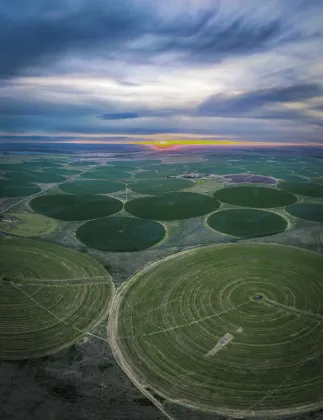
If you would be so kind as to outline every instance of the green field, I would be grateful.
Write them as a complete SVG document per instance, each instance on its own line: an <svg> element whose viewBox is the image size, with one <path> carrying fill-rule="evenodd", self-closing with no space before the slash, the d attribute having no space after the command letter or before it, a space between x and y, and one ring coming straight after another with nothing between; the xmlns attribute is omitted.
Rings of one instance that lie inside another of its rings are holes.
<svg viewBox="0 0 323 420"><path fill-rule="evenodd" d="M160 220L178 220L191 218L205 215L219 208L220 204L217 200L209 196L200 194L185 192L173 192L171 193L167 193L154 197L147 197L131 200L125 203L125 210L130 214L143 219Z"/></svg>
<svg viewBox="0 0 323 420"><path fill-rule="evenodd" d="M299 203L301 204L296 204L286 207L286 211L293 216L302 219L310 221L321 222L323 222L323 206L321 205L306 203Z"/></svg>
<svg viewBox="0 0 323 420"><path fill-rule="evenodd" d="M276 418L283 414L300 413L323 406L323 308L322 304L323 292L322 274L323 270L323 256L315 252L282 245L245 243L203 247L174 254L151 264L136 274L125 283L114 301L109 324L109 337L113 352L119 363L131 379L164 398L186 406L227 415L233 418L266 416ZM257 300L259 294L263 299Z"/></svg>
<svg viewBox="0 0 323 420"><path fill-rule="evenodd" d="M50 172L39 172L33 171L26 172L24 171L6 172L4 176L12 181L19 182L23 182L28 181L38 183L57 183L62 182L66 180L66 178L56 173L55 174L56 170L50 170Z"/></svg>
<svg viewBox="0 0 323 420"><path fill-rule="evenodd" d="M139 193L146 194L159 194L169 192L176 191L191 187L194 183L192 181L183 179L162 179L160 180L152 180L140 182L132 184L130 188L134 191Z"/></svg>
<svg viewBox="0 0 323 420"><path fill-rule="evenodd" d="M85 180L81 181L74 181L62 184L60 187L61 190L67 193L78 195L89 194L105 194L120 191L125 189L125 184L118 182L103 180Z"/></svg>
<svg viewBox="0 0 323 420"><path fill-rule="evenodd" d="M107 271L98 263L90 257L53 244L26 239L8 239L0 239L0 321L1 325L0 334L0 359L28 359L54 353L61 349L69 346L84 336L105 319L108 313L110 303L114 290L114 286L111 278Z"/></svg>
<svg viewBox="0 0 323 420"><path fill-rule="evenodd" d="M81 178L82 177L90 179L106 179L113 180L127 178L131 177L130 173L125 171L124 168L120 167L105 166L96 169L92 171L85 172L84 174L81 174Z"/></svg>
<svg viewBox="0 0 323 420"><path fill-rule="evenodd" d="M107 217L84 223L76 232L77 238L83 243L89 247L112 252L126 252L139 251L150 247L156 244L162 240L166 233L165 229L163 225L154 221L148 220L144 220L131 217Z"/></svg>
<svg viewBox="0 0 323 420"><path fill-rule="evenodd" d="M186 170L168 170L164 169L166 170L145 170L134 174L134 178L147 179L152 179L167 178L167 176L175 176L180 175L186 172Z"/></svg>
<svg viewBox="0 0 323 420"><path fill-rule="evenodd" d="M114 198L105 196L93 195L78 195L57 194L53 195L46 195L34 198L30 201L29 206L36 212L55 219L70 221L90 220L106 216L109 216L118 212L123 208L122 202Z"/></svg>
<svg viewBox="0 0 323 420"><path fill-rule="evenodd" d="M312 180L313 182L323 184L323 176L319 177L316 177L312 178Z"/></svg>
<svg viewBox="0 0 323 420"><path fill-rule="evenodd" d="M230 209L216 212L209 216L207 223L211 228L224 234L240 237L244 237L263 236L270 235L284 231L287 227L288 223L284 218L272 212L253 209Z"/></svg>
<svg viewBox="0 0 323 420"><path fill-rule="evenodd" d="M37 193L41 191L41 190L38 186L28 182L16 182L8 180L0 180L0 197L12 197L29 196Z"/></svg>
<svg viewBox="0 0 323 420"><path fill-rule="evenodd" d="M56 229L57 225L56 221L52 219L36 214L30 213L7 213L4 215L0 216L0 231L5 232L16 235L24 236L28 237L33 236L37 236L47 234L52 232Z"/></svg>
<svg viewBox="0 0 323 420"><path fill-rule="evenodd" d="M219 190L214 193L214 197L220 201L230 204L240 206L258 208L270 208L281 207L295 203L298 199L293 195L288 193L274 188L261 187L255 186L237 186L233 187L225 188Z"/></svg>
<svg viewBox="0 0 323 420"><path fill-rule="evenodd" d="M306 183L286 182L282 182L278 184L278 188L285 191L295 194L305 196L319 198L323 198L323 185L316 183L309 183L311 182Z"/></svg>

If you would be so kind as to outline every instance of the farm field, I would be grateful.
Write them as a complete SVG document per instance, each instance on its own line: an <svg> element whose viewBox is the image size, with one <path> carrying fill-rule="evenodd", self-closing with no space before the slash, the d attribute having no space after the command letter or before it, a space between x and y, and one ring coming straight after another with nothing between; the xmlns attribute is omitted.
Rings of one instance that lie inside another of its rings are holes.
<svg viewBox="0 0 323 420"><path fill-rule="evenodd" d="M115 354L123 368L132 376L163 397L187 406L230 416L245 416L249 413L276 416L286 413L295 413L322 406L323 359L322 354L323 336L321 325L323 318L322 304L323 288L321 277L323 269L323 256L317 253L286 246L262 244L230 244L204 247L172 255L152 264L135 274L122 288L114 301L110 323L110 338ZM229 334L232 341L212 352L221 339ZM275 389L280 392L275 392L274 399L266 397ZM311 340L311 356L308 355L308 340Z"/></svg>
<svg viewBox="0 0 323 420"><path fill-rule="evenodd" d="M0 231L20 236L38 236L50 233L56 230L57 225L55 220L37 214L27 213L8 213L1 217L0 218Z"/></svg>
<svg viewBox="0 0 323 420"><path fill-rule="evenodd" d="M268 208L283 207L294 203L298 200L295 196L284 191L272 188L253 186L232 186L234 187L225 188L215 192L214 197L220 201L230 204L244 207L263 208Z"/></svg>
<svg viewBox="0 0 323 420"><path fill-rule="evenodd" d="M323 411L322 307L323 199L320 194L323 162L305 155L298 156L280 151L195 153L146 149L145 153L89 153L7 156L0 158L0 290L0 378L6 389L12 389L11 398L30 416L20 420L43 420L49 414L71 420L122 420L234 420L321 420ZM4 393L0 403L10 414L15 412ZM36 408L27 405L34 399Z"/></svg>
<svg viewBox="0 0 323 420"><path fill-rule="evenodd" d="M213 229L225 234L240 237L264 236L273 234L284 231L287 227L288 223L283 217L272 212L253 209L229 209L216 212L210 215L206 223Z"/></svg>
<svg viewBox="0 0 323 420"><path fill-rule="evenodd" d="M128 201L125 205L125 210L130 214L139 218L155 220L177 220L191 218L201 216L210 213L218 208L220 204L217 200L209 196L200 194L185 192L172 192L150 197L140 198Z"/></svg>
<svg viewBox="0 0 323 420"><path fill-rule="evenodd" d="M115 252L127 252L140 251L156 244L164 238L166 232L163 225L154 221L140 219L132 217L107 217L87 222L80 226L76 232L77 238L86 245L92 248Z"/></svg>
<svg viewBox="0 0 323 420"><path fill-rule="evenodd" d="M111 277L101 265L87 256L56 245L25 239L0 239L0 248L1 273L0 282L0 319L1 323L0 340L0 359L23 359L42 356L59 351L79 340L92 328L103 320L107 315L114 288Z"/></svg>

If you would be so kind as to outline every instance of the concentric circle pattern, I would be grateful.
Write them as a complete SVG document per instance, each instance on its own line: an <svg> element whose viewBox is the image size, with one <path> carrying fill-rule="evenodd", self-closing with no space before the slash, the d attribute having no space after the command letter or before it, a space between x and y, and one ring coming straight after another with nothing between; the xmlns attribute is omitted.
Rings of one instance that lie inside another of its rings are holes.
<svg viewBox="0 0 323 420"><path fill-rule="evenodd" d="M318 222L323 222L323 205L314 204L308 203L299 203L301 204L296 204L286 207L286 211L293 216L301 219Z"/></svg>
<svg viewBox="0 0 323 420"><path fill-rule="evenodd" d="M270 235L284 231L287 227L288 223L284 218L272 212L253 209L231 209L227 210L224 210L211 214L207 220L207 224L213 229L226 234L239 237L249 237Z"/></svg>
<svg viewBox="0 0 323 420"><path fill-rule="evenodd" d="M181 192L172 192L153 197L146 197L128 201L125 205L125 209L128 213L140 218L155 220L178 220L191 218L201 216L210 213L218 208L220 204L217 200L209 196L195 193Z"/></svg>
<svg viewBox="0 0 323 420"><path fill-rule="evenodd" d="M52 353L70 345L84 336L96 325L105 319L107 315L114 288L111 277L101 265L91 258L83 254L55 245L43 242L25 239L0 239L0 246L0 359L23 359L37 357Z"/></svg>
<svg viewBox="0 0 323 420"><path fill-rule="evenodd" d="M281 207L295 203L298 199L290 193L273 188L255 186L238 186L234 187L224 188L219 190L214 193L214 197L223 202L234 205L257 208L270 208Z"/></svg>
<svg viewBox="0 0 323 420"><path fill-rule="evenodd" d="M175 254L152 264L133 276L124 286L114 301L113 314L109 324L112 349L120 364L130 377L166 398L183 405L237 417L267 415L276 418L280 415L305 411L323 406L323 284L322 280L323 256L317 253L288 246L258 243L254 244L235 244L204 247Z"/></svg>
<svg viewBox="0 0 323 420"><path fill-rule="evenodd" d="M114 252L126 252L139 251L150 247L156 244L162 240L166 233L164 226L158 222L130 217L107 217L88 222L79 227L76 233L77 238L83 243L90 247L102 250Z"/></svg>
<svg viewBox="0 0 323 420"><path fill-rule="evenodd" d="M45 195L32 199L29 204L34 211L49 217L61 220L70 221L90 220L114 214L120 211L123 207L122 202L114 198L105 196L93 195L70 195L56 194L54 195Z"/></svg>

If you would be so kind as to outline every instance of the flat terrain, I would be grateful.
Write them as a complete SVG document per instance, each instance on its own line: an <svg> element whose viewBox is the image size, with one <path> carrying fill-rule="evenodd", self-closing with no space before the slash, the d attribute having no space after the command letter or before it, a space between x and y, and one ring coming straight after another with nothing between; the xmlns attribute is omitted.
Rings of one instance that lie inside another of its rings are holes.
<svg viewBox="0 0 323 420"><path fill-rule="evenodd" d="M306 250L279 245L249 244L245 243L204 247L172 255L148 266L133 276L122 288L112 308L113 315L110 320L110 338L115 354L123 368L140 383L165 398L186 406L233 416L260 415L278 416L285 413L295 413L322 406L323 366L322 348L323 344L322 324L323 320L323 286L322 282L323 256ZM231 342L211 356L220 339L230 334ZM255 299L260 295L262 300Z"/></svg>
<svg viewBox="0 0 323 420"><path fill-rule="evenodd" d="M29 196L41 191L41 189L37 185L27 182L20 182L16 181L16 182L8 180L0 180L0 197L14 197Z"/></svg>
<svg viewBox="0 0 323 420"><path fill-rule="evenodd" d="M301 219L318 222L323 222L323 205L314 204L306 203L298 203L300 204L296 204L286 207L286 211L293 216Z"/></svg>
<svg viewBox="0 0 323 420"><path fill-rule="evenodd" d="M56 229L57 225L56 221L52 219L36 214L29 213L6 213L4 216L0 217L0 231L5 232L16 235L29 237L32 236L38 236L50 233Z"/></svg>
<svg viewBox="0 0 323 420"><path fill-rule="evenodd" d="M103 267L94 260L80 253L52 244L25 239L8 239L0 239L0 290L0 321L1 325L0 336L0 359L24 359L32 357L37 357L56 352L61 349L67 347L84 336L107 316L114 288L111 277Z"/></svg>
<svg viewBox="0 0 323 420"><path fill-rule="evenodd" d="M283 207L295 203L298 199L293 195L288 193L274 188L261 187L255 186L236 186L230 187L219 190L214 193L215 198L222 202L234 205L257 208L268 208Z"/></svg>
<svg viewBox="0 0 323 420"><path fill-rule="evenodd" d="M106 194L124 190L126 186L123 183L105 180L85 180L81 181L74 181L62 184L60 188L64 192L77 195L92 194Z"/></svg>
<svg viewBox="0 0 323 420"><path fill-rule="evenodd" d="M309 183L311 182L305 183L287 182L283 182L278 184L278 188L291 193L294 194L311 197L323 198L323 185L316 183Z"/></svg>
<svg viewBox="0 0 323 420"><path fill-rule="evenodd" d="M209 196L200 194L184 192L173 192L157 195L159 196L141 198L128 201L125 205L125 210L130 214L144 219L159 220L178 220L191 218L201 216L210 213L218 208L220 204L217 200Z"/></svg>
<svg viewBox="0 0 323 420"><path fill-rule="evenodd" d="M211 228L225 234L240 237L247 237L271 235L286 230L288 223L284 218L272 212L253 209L229 209L216 212L209 216L207 223Z"/></svg>
<svg viewBox="0 0 323 420"><path fill-rule="evenodd" d="M158 194L175 191L181 190L187 188L189 188L195 184L192 181L183 179L165 179L161 180L152 180L135 183L130 187L133 191L144 194Z"/></svg>
<svg viewBox="0 0 323 420"><path fill-rule="evenodd" d="M71 221L88 220L111 215L120 211L123 206L122 202L114 198L105 196L93 195L78 195L57 194L53 195L45 195L32 199L29 204L32 209L36 212L46 216L61 220Z"/></svg>
<svg viewBox="0 0 323 420"><path fill-rule="evenodd" d="M127 252L140 251L156 244L162 240L166 233L164 226L157 222L149 220L144 220L132 217L107 217L88 222L80 226L76 232L77 238L86 245L92 248L113 252Z"/></svg>

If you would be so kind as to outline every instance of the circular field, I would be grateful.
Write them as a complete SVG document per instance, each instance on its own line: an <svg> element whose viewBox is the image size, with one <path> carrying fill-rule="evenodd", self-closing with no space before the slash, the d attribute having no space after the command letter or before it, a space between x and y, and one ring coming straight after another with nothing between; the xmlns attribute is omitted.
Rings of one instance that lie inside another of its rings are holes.
<svg viewBox="0 0 323 420"><path fill-rule="evenodd" d="M25 182L20 182L20 183L7 180L0 180L0 197L12 197L29 196L37 193L41 191L41 190L38 186L31 183Z"/></svg>
<svg viewBox="0 0 323 420"><path fill-rule="evenodd" d="M177 170L170 169L168 170L146 170L138 172L134 174L134 178L145 179L152 179L167 178L167 176L175 176L183 174L187 171L185 170Z"/></svg>
<svg viewBox="0 0 323 420"><path fill-rule="evenodd" d="M101 180L91 180L87 181L85 180L83 181L75 181L62 184L60 187L61 190L67 193L79 195L88 194L105 194L120 191L125 189L125 185L123 183L111 181Z"/></svg>
<svg viewBox="0 0 323 420"><path fill-rule="evenodd" d="M116 168L109 166L111 167L105 167L95 170L86 172L80 175L81 177L91 179L101 179L114 180L119 179L130 178L131 174L117 167L114 167Z"/></svg>
<svg viewBox="0 0 323 420"><path fill-rule="evenodd" d="M37 197L31 200L29 204L32 209L36 212L55 219L70 221L77 221L94 219L114 214L120 211L123 207L122 202L112 197L93 195L74 195L57 194L53 195L48 195Z"/></svg>
<svg viewBox="0 0 323 420"><path fill-rule="evenodd" d="M272 184L276 184L276 179L274 178L259 175L247 174L235 174L231 175L225 175L224 178L227 181L234 183L255 183Z"/></svg>
<svg viewBox="0 0 323 420"><path fill-rule="evenodd" d="M205 215L214 211L220 206L220 203L215 199L209 196L195 193L183 192L172 192L153 197L148 197L131 200L125 204L125 209L128 213L140 218L155 220L178 220L191 218Z"/></svg>
<svg viewBox="0 0 323 420"><path fill-rule="evenodd" d="M319 198L323 198L323 185L315 183L309 183L311 182L306 183L286 182L282 182L278 184L278 188L285 191L295 194L305 196Z"/></svg>
<svg viewBox="0 0 323 420"><path fill-rule="evenodd" d="M138 251L149 248L162 240L166 233L165 229L163 225L154 221L148 220L144 220L131 217L108 217L88 222L79 227L76 233L77 238L83 243L89 247L106 251L117 252L127 252Z"/></svg>
<svg viewBox="0 0 323 420"><path fill-rule="evenodd" d="M215 192L213 197L223 202L234 205L258 208L270 208L281 207L295 203L298 200L295 196L286 192L272 188L253 186L238 186L236 187L225 188Z"/></svg>
<svg viewBox="0 0 323 420"><path fill-rule="evenodd" d="M322 274L323 270L323 256L317 253L288 246L258 243L254 244L232 244L203 247L171 255L148 266L136 274L123 286L114 302L109 325L110 342L115 356L130 378L162 396L183 405L239 418L243 416L256 417L262 415L276 418L280 415L302 412L323 406L323 308L322 304L323 292Z"/></svg>
<svg viewBox="0 0 323 420"><path fill-rule="evenodd" d="M7 172L4 176L12 181L19 182L23 182L28 181L38 183L57 183L62 182L66 180L67 179L60 175L51 170L48 172L35 172L37 171L31 172L33 171L27 172L22 171L20 172Z"/></svg>
<svg viewBox="0 0 323 420"><path fill-rule="evenodd" d="M111 277L101 265L86 255L55 245L43 242L25 239L0 239L0 320L1 324L0 335L0 359L24 359L42 356L55 352L70 345L84 336L106 318L114 289Z"/></svg>
<svg viewBox="0 0 323 420"><path fill-rule="evenodd" d="M0 231L10 233L16 235L31 237L32 236L37 236L47 234L52 232L56 229L57 225L56 221L52 219L39 215L31 213L7 213L0 217Z"/></svg>
<svg viewBox="0 0 323 420"><path fill-rule="evenodd" d="M231 209L227 210L224 210L211 214L207 220L207 224L213 229L225 234L240 237L247 237L271 235L284 231L287 227L288 223L284 218L272 212L253 209Z"/></svg>
<svg viewBox="0 0 323 420"><path fill-rule="evenodd" d="M191 181L183 179L165 179L161 180L156 180L146 181L135 183L131 185L131 190L139 193L146 194L159 194L174 191L176 191L191 187L191 186L195 184Z"/></svg>
<svg viewBox="0 0 323 420"><path fill-rule="evenodd" d="M303 203L299 203L301 204L296 204L286 207L286 211L293 216L302 219L310 221L321 222L323 222L323 207L322 205Z"/></svg>

